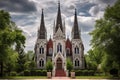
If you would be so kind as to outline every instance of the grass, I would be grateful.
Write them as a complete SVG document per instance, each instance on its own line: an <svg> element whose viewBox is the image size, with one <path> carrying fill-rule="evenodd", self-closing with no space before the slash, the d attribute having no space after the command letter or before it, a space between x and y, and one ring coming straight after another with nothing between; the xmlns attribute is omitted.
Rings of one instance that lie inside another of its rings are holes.
<svg viewBox="0 0 120 80"><path fill-rule="evenodd" d="M116 77L106 76L76 76L76 79L119 79L120 77Z"/></svg>
<svg viewBox="0 0 120 80"><path fill-rule="evenodd" d="M9 76L7 77L3 77L1 78L0 76L0 79L47 79L47 76ZM116 77L106 76L77 76L74 78L79 79L119 79L120 77Z"/></svg>
<svg viewBox="0 0 120 80"><path fill-rule="evenodd" d="M1 78L0 76L0 79L47 79L47 76L8 76L4 77Z"/></svg>

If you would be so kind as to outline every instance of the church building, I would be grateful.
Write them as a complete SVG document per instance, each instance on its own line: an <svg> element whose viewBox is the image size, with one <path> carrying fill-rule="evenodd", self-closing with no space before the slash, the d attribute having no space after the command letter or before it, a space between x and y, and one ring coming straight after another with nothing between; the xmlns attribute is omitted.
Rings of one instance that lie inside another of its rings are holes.
<svg viewBox="0 0 120 80"><path fill-rule="evenodd" d="M73 14L74 16L74 22L72 26L71 24L72 28L71 35L71 40L68 38L66 38L66 29L65 22L62 21L61 11L60 6L60 1L58 4L58 10L57 15L56 22L54 22L53 29L53 37L51 37L49 38L51 39L47 40L47 32L44 19L44 13L42 8L41 19L40 27L38 31L37 38L35 46L35 58L38 70L39 69L45 69L46 67L47 60L51 60L53 64L53 71L52 69L53 74L51 75L56 76L57 76L57 72L59 72L59 70L64 72L63 76L67 74L67 70L66 66L67 62L67 58L70 58L71 62L72 60L73 68L76 69L83 69L85 68L84 59L84 47L83 43L81 39L81 32L79 28L77 17L77 12L75 8L75 13Z"/></svg>

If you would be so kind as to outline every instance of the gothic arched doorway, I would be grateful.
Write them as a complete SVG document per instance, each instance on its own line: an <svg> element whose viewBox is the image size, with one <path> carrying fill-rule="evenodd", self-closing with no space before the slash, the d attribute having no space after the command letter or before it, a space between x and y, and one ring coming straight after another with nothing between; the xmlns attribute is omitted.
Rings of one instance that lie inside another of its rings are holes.
<svg viewBox="0 0 120 80"><path fill-rule="evenodd" d="M61 58L58 58L56 64L56 69L62 69L62 62Z"/></svg>

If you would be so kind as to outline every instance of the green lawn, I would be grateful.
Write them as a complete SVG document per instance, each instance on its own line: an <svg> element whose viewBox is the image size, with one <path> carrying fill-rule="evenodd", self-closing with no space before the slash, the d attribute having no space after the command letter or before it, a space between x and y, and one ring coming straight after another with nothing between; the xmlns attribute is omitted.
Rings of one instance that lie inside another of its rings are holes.
<svg viewBox="0 0 120 80"><path fill-rule="evenodd" d="M46 79L48 77L46 76L10 76L6 77L2 77L2 79ZM1 80L1 76L0 78Z"/></svg>
<svg viewBox="0 0 120 80"><path fill-rule="evenodd" d="M116 79L120 78L120 77L116 77L106 76L76 76L76 79Z"/></svg>
<svg viewBox="0 0 120 80"><path fill-rule="evenodd" d="M0 76L0 79L47 79L47 76L9 76L7 77L3 77L1 78ZM114 77L106 76L77 76L74 78L79 79L120 79L118 77Z"/></svg>

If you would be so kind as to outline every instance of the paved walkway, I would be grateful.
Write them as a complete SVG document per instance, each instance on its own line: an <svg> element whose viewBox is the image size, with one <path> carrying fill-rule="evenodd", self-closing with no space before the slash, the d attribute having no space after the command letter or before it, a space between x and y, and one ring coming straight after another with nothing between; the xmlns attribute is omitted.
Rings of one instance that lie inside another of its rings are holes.
<svg viewBox="0 0 120 80"><path fill-rule="evenodd" d="M50 79L0 79L1 80L120 80L120 79L71 79L68 77L53 77Z"/></svg>

